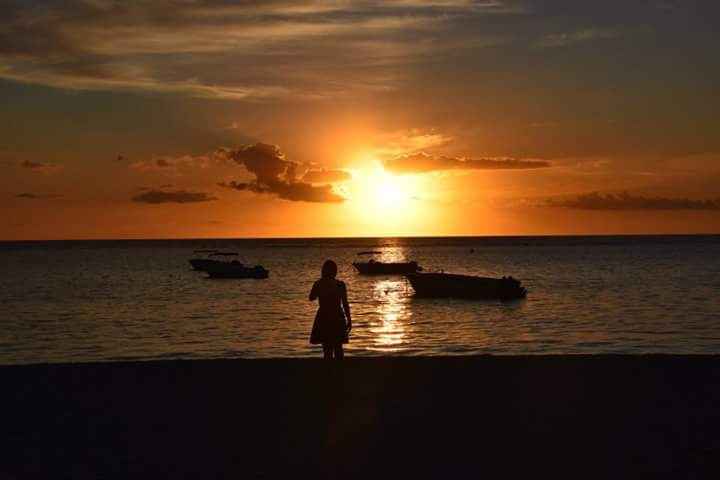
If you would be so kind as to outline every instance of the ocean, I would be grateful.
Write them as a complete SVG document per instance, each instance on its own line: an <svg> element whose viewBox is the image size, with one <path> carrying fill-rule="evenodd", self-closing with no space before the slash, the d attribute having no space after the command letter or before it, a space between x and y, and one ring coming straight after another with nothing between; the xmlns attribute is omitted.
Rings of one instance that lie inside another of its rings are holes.
<svg viewBox="0 0 720 480"><path fill-rule="evenodd" d="M720 353L720 236L489 237L409 238L153 240L0 242L3 271L0 277L0 364L13 364L165 359L319 357L321 351L307 342L317 305L306 298L324 259L334 259L339 265L339 278L347 283L354 327L346 351L349 356L432 356L486 354ZM405 278L395 276L359 277L351 264L361 250L381 250L380 260L417 260L426 270L489 276L511 275L521 280L529 292L526 300L511 302L416 298ZM235 250L244 264L261 264L271 271L268 280L212 280L190 268L189 261L195 249Z"/></svg>

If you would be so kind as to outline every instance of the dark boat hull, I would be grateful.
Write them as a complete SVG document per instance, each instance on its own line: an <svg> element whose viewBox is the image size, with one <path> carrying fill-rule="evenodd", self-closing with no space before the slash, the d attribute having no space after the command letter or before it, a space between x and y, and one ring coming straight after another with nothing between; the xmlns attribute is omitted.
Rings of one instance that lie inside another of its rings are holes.
<svg viewBox="0 0 720 480"><path fill-rule="evenodd" d="M525 298L527 294L526 288L522 287L519 281L510 277L502 279L441 273L417 273L406 275L418 297L439 298L495 299L510 300Z"/></svg>
<svg viewBox="0 0 720 480"><path fill-rule="evenodd" d="M416 262L382 263L384 262L354 262L353 265L358 272L363 275L403 275L416 273L421 269Z"/></svg>
<svg viewBox="0 0 720 480"><path fill-rule="evenodd" d="M206 270L208 274L209 278L218 279L267 279L269 276L269 271L260 266L250 267L226 264L212 266Z"/></svg>

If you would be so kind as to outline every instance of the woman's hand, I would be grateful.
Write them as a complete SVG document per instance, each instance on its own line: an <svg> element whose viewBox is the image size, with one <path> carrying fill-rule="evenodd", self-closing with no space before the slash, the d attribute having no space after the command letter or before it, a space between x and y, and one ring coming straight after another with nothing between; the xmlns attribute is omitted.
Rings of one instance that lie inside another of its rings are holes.
<svg viewBox="0 0 720 480"><path fill-rule="evenodd" d="M315 281L313 285L309 294L309 301L313 301L318 298L319 294L318 293L319 285L319 281Z"/></svg>

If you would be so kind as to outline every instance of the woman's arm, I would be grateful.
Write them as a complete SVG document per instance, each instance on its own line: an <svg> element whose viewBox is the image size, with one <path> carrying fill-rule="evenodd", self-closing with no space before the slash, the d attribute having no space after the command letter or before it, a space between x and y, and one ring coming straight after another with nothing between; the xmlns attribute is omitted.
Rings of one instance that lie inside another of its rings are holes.
<svg viewBox="0 0 720 480"><path fill-rule="evenodd" d="M315 281L313 285L310 292L309 297L309 301L313 301L318 298L318 291L317 293L318 287L318 281Z"/></svg>
<svg viewBox="0 0 720 480"><path fill-rule="evenodd" d="M348 333L352 328L351 313L347 295L347 291L344 283L343 285L342 290L342 297L341 299L343 308L345 313L346 321L346 326Z"/></svg>

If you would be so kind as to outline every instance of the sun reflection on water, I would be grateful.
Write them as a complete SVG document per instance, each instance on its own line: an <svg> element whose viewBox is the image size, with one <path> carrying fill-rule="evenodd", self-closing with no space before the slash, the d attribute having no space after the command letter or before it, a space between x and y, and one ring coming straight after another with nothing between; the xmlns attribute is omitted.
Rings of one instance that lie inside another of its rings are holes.
<svg viewBox="0 0 720 480"><path fill-rule="evenodd" d="M407 258L405 249L401 247L396 247L394 248L383 248L381 254L376 255L373 257L376 261L389 262L403 262L413 260L408 258ZM394 284L399 282L390 281L390 283ZM404 285L404 281L399 281L400 284Z"/></svg>
<svg viewBox="0 0 720 480"><path fill-rule="evenodd" d="M406 284L404 279L385 279L375 283L373 291L373 298L378 304L379 318L370 327L374 349L379 351L390 352L398 351L401 345L405 344L409 331L412 312L408 307Z"/></svg>

